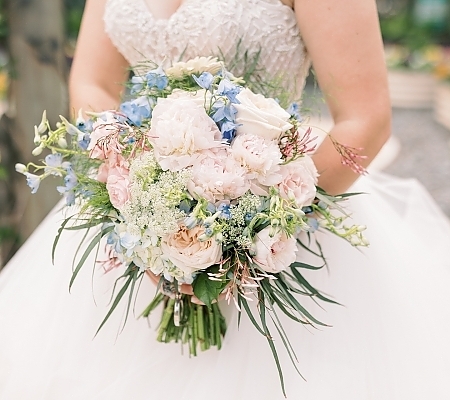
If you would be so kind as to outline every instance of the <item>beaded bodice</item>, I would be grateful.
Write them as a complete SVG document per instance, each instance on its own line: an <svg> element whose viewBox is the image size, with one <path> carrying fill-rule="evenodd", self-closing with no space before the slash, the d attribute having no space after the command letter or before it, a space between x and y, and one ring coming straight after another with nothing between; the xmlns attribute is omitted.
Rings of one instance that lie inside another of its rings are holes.
<svg viewBox="0 0 450 400"><path fill-rule="evenodd" d="M108 0L104 17L106 31L114 44L132 66L147 60L160 64L164 59L174 61L185 60L199 56L215 55L224 60L231 71L238 77L250 68L260 79L282 82L282 86L291 92L291 98L295 97L303 86L309 65L309 61L298 28L293 10L278 0L184 0L176 12L169 19L155 19L149 10L145 0Z"/></svg>

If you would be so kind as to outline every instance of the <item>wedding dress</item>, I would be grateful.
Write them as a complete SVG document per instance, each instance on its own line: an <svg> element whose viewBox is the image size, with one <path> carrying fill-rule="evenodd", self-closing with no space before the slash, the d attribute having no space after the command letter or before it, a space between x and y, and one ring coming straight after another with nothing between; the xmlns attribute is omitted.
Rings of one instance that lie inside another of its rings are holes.
<svg viewBox="0 0 450 400"><path fill-rule="evenodd" d="M222 350L211 349L192 359L176 344L162 344L155 341L156 314L151 322L137 317L151 299L155 290L149 279L143 280L133 312L122 330L124 310L117 310L96 337L96 331L107 311L112 286L120 271L105 272L91 257L68 292L73 257L81 237L80 233L65 231L57 248L54 266L51 259L52 243L64 215L57 207L41 224L0 275L0 400L131 399L203 400L210 399L283 399L278 374L266 339L258 333L244 315L238 330L236 309L231 305L222 307L228 319L228 329ZM278 337L274 336L284 372L288 399L347 400L450 399L450 297L448 289L450 282L450 224L422 186L414 180L403 180L377 173L360 178L351 190L366 193L352 198L348 205L355 223L366 225L370 247L359 251L338 238L324 234L319 238L329 262L329 270L311 271L308 277L314 285L340 302L342 306L329 304L313 309L315 316L332 326L314 330L287 320L282 320L298 356L298 367L304 378L300 377L291 364ZM251 56L258 53L258 71L263 76L289 76L292 93L303 85L309 63L292 10L277 0L186 0L169 20L155 20L143 0L109 0L105 12L105 27L113 42L133 66L147 58L157 62L221 53L228 64L245 51ZM238 61L235 69L244 68ZM100 252L98 259L107 257Z"/></svg>

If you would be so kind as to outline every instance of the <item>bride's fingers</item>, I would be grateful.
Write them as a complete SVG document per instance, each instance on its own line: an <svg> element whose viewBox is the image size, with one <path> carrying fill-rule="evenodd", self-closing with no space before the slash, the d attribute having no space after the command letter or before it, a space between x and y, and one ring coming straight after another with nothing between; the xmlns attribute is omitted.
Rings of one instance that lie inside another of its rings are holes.
<svg viewBox="0 0 450 400"><path fill-rule="evenodd" d="M191 285L183 284L181 285L180 285L179 289L181 293L189 295L193 295L194 294L193 289ZM156 285L159 283L160 279L161 278L157 276L150 271L148 270L147 269L146 273L149 277Z"/></svg>
<svg viewBox="0 0 450 400"><path fill-rule="evenodd" d="M195 304L204 305L204 303L198 299L194 294L191 299L191 302ZM216 302L224 299L225 298L225 294L220 294L218 300L213 300L212 304L213 303L217 303Z"/></svg>

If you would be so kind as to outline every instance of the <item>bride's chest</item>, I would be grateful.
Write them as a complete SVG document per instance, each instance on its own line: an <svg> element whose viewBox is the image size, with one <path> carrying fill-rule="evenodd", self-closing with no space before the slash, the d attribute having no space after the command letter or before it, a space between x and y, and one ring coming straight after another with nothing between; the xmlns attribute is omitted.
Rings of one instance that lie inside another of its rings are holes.
<svg viewBox="0 0 450 400"><path fill-rule="evenodd" d="M293 10L278 0L184 0L174 4L174 11L164 18L159 18L151 12L152 0L108 0L104 17L106 30L114 44L133 66L144 60L151 60L159 64L165 58L173 61L201 56L216 55L222 57L229 65L237 59L258 54L258 63L272 74L291 64L297 70L304 60L304 48L300 37Z"/></svg>

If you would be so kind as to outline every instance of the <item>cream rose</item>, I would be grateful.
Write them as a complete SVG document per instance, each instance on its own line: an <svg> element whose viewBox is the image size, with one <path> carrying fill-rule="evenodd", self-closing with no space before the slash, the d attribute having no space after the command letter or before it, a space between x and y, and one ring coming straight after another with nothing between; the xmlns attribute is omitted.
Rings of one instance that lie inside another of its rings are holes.
<svg viewBox="0 0 450 400"><path fill-rule="evenodd" d="M217 263L221 260L222 252L221 245L216 242L214 238L204 241L199 241L199 237L204 233L204 228L197 226L189 230L185 225L181 224L177 232L163 237L161 241L161 249L166 259L167 259L178 268L183 271L185 275L189 275L196 271L207 268Z"/></svg>
<svg viewBox="0 0 450 400"><path fill-rule="evenodd" d="M217 126L214 122L207 114L203 106L199 104L196 100L189 98L161 98L153 110L151 130L149 135L154 149L155 157L163 170L178 171L192 165L202 151L222 146L220 141L222 136Z"/></svg>
<svg viewBox="0 0 450 400"><path fill-rule="evenodd" d="M203 72L208 72L214 75L220 71L223 67L223 63L219 62L216 57L197 57L185 62L179 62L175 63L165 71L168 76L175 79L181 79L185 76L189 76L192 74L200 74Z"/></svg>
<svg viewBox="0 0 450 400"><path fill-rule="evenodd" d="M305 156L280 167L280 172L282 176L282 181L276 185L282 198L295 201L296 205L300 208L307 205L310 205L316 196L316 188L318 173L316 168L312 160L309 156Z"/></svg>
<svg viewBox="0 0 450 400"><path fill-rule="evenodd" d="M203 106L209 106L212 96L210 92L204 89L200 89L196 91L187 91L179 89L174 89L170 95L166 98L172 99L176 99L191 100L195 101L198 105Z"/></svg>
<svg viewBox="0 0 450 400"><path fill-rule="evenodd" d="M256 234L254 241L255 256L253 257L253 261L266 272L274 273L278 273L288 268L296 260L297 245L295 237L287 237L287 235L280 230L272 236L270 235L272 228L269 226Z"/></svg>
<svg viewBox="0 0 450 400"><path fill-rule="evenodd" d="M288 122L290 116L273 98L267 98L260 94L255 94L249 89L245 87L236 97L241 103L232 105L237 109L236 122L238 124L237 131L238 134L252 134L264 137L265 139L272 140L278 139L282 133L287 131L294 126Z"/></svg>

